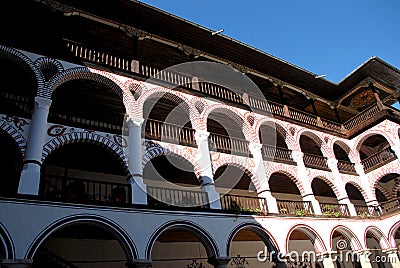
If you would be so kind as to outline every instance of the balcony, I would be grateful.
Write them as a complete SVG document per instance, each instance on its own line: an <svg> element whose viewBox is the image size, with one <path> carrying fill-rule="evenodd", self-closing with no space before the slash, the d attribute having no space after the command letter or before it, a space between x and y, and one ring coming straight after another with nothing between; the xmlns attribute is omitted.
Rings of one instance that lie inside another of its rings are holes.
<svg viewBox="0 0 400 268"><path fill-rule="evenodd" d="M346 204L340 204L324 203L320 203L320 207L322 212L323 217L336 218L350 217L350 213Z"/></svg>
<svg viewBox="0 0 400 268"><path fill-rule="evenodd" d="M225 153L230 153L243 156L250 156L249 146L249 142L245 140L226 136L218 134L212 133L211 132L209 138L211 143L210 146L210 150Z"/></svg>
<svg viewBox="0 0 400 268"><path fill-rule="evenodd" d="M225 194L220 196L222 210L237 214L257 214L264 215L268 214L267 204L265 198L257 197L242 196L236 195Z"/></svg>
<svg viewBox="0 0 400 268"><path fill-rule="evenodd" d="M309 201L303 201L283 200L277 200L277 204L279 213L280 214L288 216L296 216L301 217L308 216L312 216L315 214L314 213L311 202Z"/></svg>
<svg viewBox="0 0 400 268"><path fill-rule="evenodd" d="M145 137L149 139L169 142L174 143L178 143L181 145L195 147L197 146L194 136L196 130L189 128L159 121L152 119L147 119L147 123L145 129Z"/></svg>
<svg viewBox="0 0 400 268"><path fill-rule="evenodd" d="M292 157L292 151L288 149L284 148L277 147L263 144L262 151L263 159L267 161L271 161L289 164L293 165L297 165L296 164Z"/></svg>
<svg viewBox="0 0 400 268"><path fill-rule="evenodd" d="M330 171L330 170L327 163L327 158L322 156L314 155L306 153L304 153L304 157L303 158L305 166L311 168L319 169L323 170Z"/></svg>
<svg viewBox="0 0 400 268"><path fill-rule="evenodd" d="M358 175L355 169L355 164L347 161L339 160L338 161L337 166L340 173L348 174L353 175Z"/></svg>
<svg viewBox="0 0 400 268"><path fill-rule="evenodd" d="M361 162L364 168L364 171L367 173L380 167L386 164L391 162L397 158L394 152L389 148L387 148L373 155L372 155L365 159Z"/></svg>
<svg viewBox="0 0 400 268"><path fill-rule="evenodd" d="M229 103L241 106L248 105L261 113L267 112L276 116L290 119L300 123L316 127L327 131L331 131L341 135L350 133L359 128L360 124L372 118L378 114L391 107L386 107L383 111L375 104L342 124L318 117L315 115L289 107L286 113L284 111L284 105L270 101L267 101L261 97L253 96L246 93L240 94L234 93L228 89L221 86L206 82L197 82L198 79L184 74L170 71L165 71L147 64L131 58L127 58L113 55L105 51L100 51L88 47L82 44L69 40L65 40L66 47L69 49L73 56L85 61L108 67L125 72L134 73L146 78L152 77L155 83L160 82L163 84L180 85L178 88L189 90L196 94L196 92L223 100Z"/></svg>

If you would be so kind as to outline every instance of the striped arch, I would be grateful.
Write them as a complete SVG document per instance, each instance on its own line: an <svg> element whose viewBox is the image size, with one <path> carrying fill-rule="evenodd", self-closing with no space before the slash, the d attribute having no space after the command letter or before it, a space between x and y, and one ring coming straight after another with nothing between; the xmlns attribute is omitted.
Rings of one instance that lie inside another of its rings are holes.
<svg viewBox="0 0 400 268"><path fill-rule="evenodd" d="M4 225L0 222L0 245L2 245L5 251L5 259L15 259L15 247L11 236Z"/></svg>
<svg viewBox="0 0 400 268"><path fill-rule="evenodd" d="M358 153L364 141L370 137L374 135L380 135L382 136L388 141L389 145L393 147L395 144L395 143L391 136L386 131L378 129L372 129L363 133L359 136L357 138L354 142L354 145L353 150ZM359 156L356 157L359 159Z"/></svg>
<svg viewBox="0 0 400 268"><path fill-rule="evenodd" d="M290 237L293 231L297 230L303 232L310 240L313 243L315 252L317 254L322 253L327 251L326 247L322 239L318 233L312 228L306 225L299 224L292 227L288 233L287 237L286 246L286 252L290 252L289 245Z"/></svg>
<svg viewBox="0 0 400 268"><path fill-rule="evenodd" d="M288 165L282 165L284 164L280 165L275 165L271 167L267 170L267 178L268 184L271 177L274 173L280 173L285 175L289 177L296 185L299 191L302 196L308 194L305 190L304 186L301 180L298 178L297 169L292 166Z"/></svg>
<svg viewBox="0 0 400 268"><path fill-rule="evenodd" d="M54 74L56 74L60 73L64 71L64 68L62 64L57 60L53 58L45 57L41 57L37 59L36 59L34 63L41 71L48 69L50 69L54 71Z"/></svg>
<svg viewBox="0 0 400 268"><path fill-rule="evenodd" d="M389 200L392 198L391 193L390 194L387 190L377 183L375 188L379 190L385 197L388 201ZM376 195L376 191L374 191L375 193L375 197Z"/></svg>
<svg viewBox="0 0 400 268"><path fill-rule="evenodd" d="M353 163L355 163L357 161L358 157L348 144L344 141L337 138L334 138L331 143L329 147L329 148L333 153L334 156L334 145L336 144L342 149L346 152L349 157L349 160Z"/></svg>
<svg viewBox="0 0 400 268"><path fill-rule="evenodd" d="M323 138L316 134L316 133L304 128L297 132L296 143L300 145L300 139L302 135L306 136L310 138L317 144L320 146L320 149L324 157L331 158L335 158L333 154L333 152L327 145L324 141Z"/></svg>
<svg viewBox="0 0 400 268"><path fill-rule="evenodd" d="M392 249L393 248L397 248L398 245L397 244L395 240L396 233L399 229L400 225L400 221L397 221L397 222L393 224L388 233L388 238Z"/></svg>
<svg viewBox="0 0 400 268"><path fill-rule="evenodd" d="M171 155L175 155L187 161L194 166L194 172L197 178L199 178L201 173L201 169L198 165L196 158L197 153L196 149L178 146L172 146L164 147L159 144L150 141L146 141L146 151L143 157L142 162L142 169L144 169L147 163L153 159L159 156L165 155L166 156Z"/></svg>
<svg viewBox="0 0 400 268"><path fill-rule="evenodd" d="M138 258L138 252L136 246L127 232L117 223L105 217L97 215L82 214L64 217L52 223L43 230L34 240L31 244L25 256L26 259L32 259L39 248L46 239L53 233L61 229L72 225L79 224L85 224L83 223L93 224L101 227L113 234L117 238L120 245L125 253L127 258L131 261Z"/></svg>
<svg viewBox="0 0 400 268"><path fill-rule="evenodd" d="M46 95L45 84L45 80L42 73L38 67L33 63L34 62L22 53L15 49L0 45L0 60L3 59L9 60L19 64L25 68L35 79L37 84L37 92L35 92L35 95L49 98L51 97Z"/></svg>
<svg viewBox="0 0 400 268"><path fill-rule="evenodd" d="M52 77L48 83L50 97L58 87L67 82L74 80L89 80L100 83L109 88L119 96L122 100L124 104L126 112L129 114L134 112L133 111L135 101L133 96L116 77L111 74L104 71L99 70L91 68L80 67L69 69Z"/></svg>
<svg viewBox="0 0 400 268"><path fill-rule="evenodd" d="M6 121L4 121L11 117L4 116L1 120L0 118L0 130L1 130L8 134L16 143L20 149L21 156L24 157L26 149L27 143L25 139L21 133L14 127Z"/></svg>
<svg viewBox="0 0 400 268"><path fill-rule="evenodd" d="M386 250L391 248L388 239L381 230L377 227L373 226L369 226L365 231L364 236L364 241L366 249L367 247L367 236L368 234L376 240L379 244L382 250Z"/></svg>
<svg viewBox="0 0 400 268"><path fill-rule="evenodd" d="M128 91L134 96L135 100L137 100L143 93L146 89L147 88L145 84L143 82L131 79L129 79L123 84L123 88ZM136 110L133 111L136 112Z"/></svg>
<svg viewBox="0 0 400 268"><path fill-rule="evenodd" d="M369 197L369 196L365 190L361 187L361 183L360 182L356 182L352 180L345 180L344 182L344 186L348 185L346 184L350 184L352 185L359 190L365 201L368 202L373 197ZM374 198L373 200L375 200ZM347 192L346 193L347 195Z"/></svg>
<svg viewBox="0 0 400 268"><path fill-rule="evenodd" d="M261 184L258 177L252 172L254 168L254 163L252 159L247 159L245 160L237 157L233 155L226 155L222 156L222 155L218 153L214 153L212 156L212 163L214 172L218 170L218 168L219 168L226 165L226 166L230 165L238 168L243 171L246 175L248 175L253 183L258 191Z"/></svg>
<svg viewBox="0 0 400 268"><path fill-rule="evenodd" d="M182 229L189 232L194 236L201 242L205 249L209 258L219 256L219 250L216 242L212 236L203 228L195 223L188 221L171 221L164 224L157 229L152 235L147 244L146 249L146 259L151 259L152 251L155 243L160 235L167 231L171 229L177 228Z"/></svg>
<svg viewBox="0 0 400 268"><path fill-rule="evenodd" d="M119 160L127 175L129 174L128 164L122 147L115 142L118 140L118 135L114 135L112 136L114 140L111 140L111 137L105 137L97 134L93 132L72 132L74 133L69 133L55 137L44 145L42 155L42 162L53 152L60 147L67 144L74 143L93 143L101 146L114 154Z"/></svg>
<svg viewBox="0 0 400 268"><path fill-rule="evenodd" d="M197 110L200 116L200 113L201 115L203 111L209 107L207 101L202 98L195 96L190 100L190 101Z"/></svg>
<svg viewBox="0 0 400 268"><path fill-rule="evenodd" d="M311 172L310 177L312 178L310 182L310 185L312 185L312 183L316 178L320 179L326 183L327 183L330 188L332 189L335 194L337 199L341 199L343 196L336 184L338 184L337 183L331 174L327 173L328 174L318 175L318 171L313 174L313 172ZM347 196L346 194L345 196Z"/></svg>
<svg viewBox="0 0 400 268"><path fill-rule="evenodd" d="M217 112L226 115L239 125L242 125L242 132L246 140L252 142L259 143L258 133L255 132L255 131L245 119L252 112L246 111L241 111L233 107L222 104L214 104L206 108L203 112L201 116L202 122L202 126L198 129L207 130L207 120L209 116L212 112Z"/></svg>
<svg viewBox="0 0 400 268"><path fill-rule="evenodd" d="M358 239L356 235L348 228L342 225L338 225L332 229L330 237L331 237L330 244L331 242L331 249L333 252L334 248L332 243L333 241L333 236L335 232L339 232L340 234L344 236L345 240L350 243L350 246L353 251L361 250L363 247L361 243Z"/></svg>
<svg viewBox="0 0 400 268"><path fill-rule="evenodd" d="M400 190L400 180L396 180L392 190L391 196L395 198Z"/></svg>
<svg viewBox="0 0 400 268"><path fill-rule="evenodd" d="M177 105L182 104L182 106L189 116L190 121L191 119L192 128L197 129L199 125L199 115L198 111L190 100L183 94L166 88L160 87L155 87L157 88L148 89L139 97L137 101L140 108L140 114L138 114L139 117L143 117L143 108L146 101L152 98L161 98L163 97L176 103Z"/></svg>
<svg viewBox="0 0 400 268"><path fill-rule="evenodd" d="M285 126L281 123L269 117L264 117L261 119L256 121L254 128L255 128L255 133L257 133L257 136L260 131L261 126L265 123L271 123L275 124L276 131L278 135L281 135L284 139L288 148L288 149L293 150L296 148L295 141L292 135L287 131L287 127Z"/></svg>
<svg viewBox="0 0 400 268"><path fill-rule="evenodd" d="M370 182L372 192L375 193L375 189L377 186L379 181L385 176L392 173L399 174L400 177L400 168L395 168L387 167L385 168L379 169L379 172L372 174L374 175L370 177L371 184Z"/></svg>
<svg viewBox="0 0 400 268"><path fill-rule="evenodd" d="M281 252L278 247L278 245L275 239L270 232L269 232L262 226L258 223L252 222L244 222L235 227L232 231L228 237L226 251L226 256L230 256L230 250L233 240L237 233L238 233L242 230L249 230L256 234L264 243L268 250L268 252L272 252L273 251L276 253Z"/></svg>

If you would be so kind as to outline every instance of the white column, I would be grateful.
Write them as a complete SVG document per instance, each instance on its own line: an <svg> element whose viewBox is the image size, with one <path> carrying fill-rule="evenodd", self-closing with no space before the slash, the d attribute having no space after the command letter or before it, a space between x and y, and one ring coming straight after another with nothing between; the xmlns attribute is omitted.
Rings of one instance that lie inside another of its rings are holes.
<svg viewBox="0 0 400 268"><path fill-rule="evenodd" d="M141 131L143 122L143 118L130 117L127 120L127 124L129 132L128 141L128 166L130 173L130 179L132 198L132 204L147 204L147 189L145 184L143 180L142 159L144 150L143 146L143 142L141 136Z"/></svg>
<svg viewBox="0 0 400 268"><path fill-rule="evenodd" d="M215 267L213 268L227 268L227 264L230 262L231 258L229 257L212 257L208 259L208 263L209 263Z"/></svg>
<svg viewBox="0 0 400 268"><path fill-rule="evenodd" d="M371 254L371 252L367 250L366 250L359 252L359 261L362 267L363 268L372 268L372 266L369 257Z"/></svg>
<svg viewBox="0 0 400 268"><path fill-rule="evenodd" d="M391 148L394 152L397 157L398 161L400 161L400 145L396 143L396 144L391 146Z"/></svg>
<svg viewBox="0 0 400 268"><path fill-rule="evenodd" d="M369 183L369 180L364 171L364 168L362 164L360 163L355 163L355 167L354 165L356 171L359 175L361 183L361 187L363 188L364 192L366 192L368 196L368 199L364 200L367 202L367 205L371 205L374 206L379 205L378 201L375 199L373 199L373 194L371 191Z"/></svg>
<svg viewBox="0 0 400 268"><path fill-rule="evenodd" d="M337 166L338 162L338 160L333 158L329 158L327 161L328 166L331 170L336 183L341 185L338 187L341 191L341 195L338 199L339 204L343 204L347 205L350 215L351 216L357 216L357 214L354 206L349 199L346 192L345 187L343 187L342 183L342 179L339 171Z"/></svg>
<svg viewBox="0 0 400 268"><path fill-rule="evenodd" d="M387 262L389 262L393 268L400 268L400 261L398 256L398 252L397 248L391 248L393 249L386 250L383 252L387 254Z"/></svg>
<svg viewBox="0 0 400 268"><path fill-rule="evenodd" d="M250 151L253 157L253 160L255 165L254 170L254 174L258 177L260 182L263 187L259 193L259 197L265 198L268 208L268 212L273 213L279 213L276 199L272 194L269 187L267 176L262 155L262 144L256 143L250 143L249 148Z"/></svg>
<svg viewBox="0 0 400 268"><path fill-rule="evenodd" d="M304 154L302 152L298 151L292 151L292 157L295 162L296 162L298 171L298 175L301 180L304 187L305 194L302 197L304 202L305 201L310 201L313 207L313 208L315 215L322 215L322 213L319 202L316 199L312 191L311 185L308 185L306 182L308 181L306 169L303 159Z"/></svg>
<svg viewBox="0 0 400 268"><path fill-rule="evenodd" d="M335 265L331 256L331 254L327 254L322 256L322 263L324 268L335 268Z"/></svg>
<svg viewBox="0 0 400 268"><path fill-rule="evenodd" d="M41 162L43 148L47 132L47 120L50 106L52 102L52 100L41 97L35 97L35 106L30 125L28 140L24 162L24 166L21 175L18 189L18 193L21 194L38 195L40 180L40 173L42 161Z"/></svg>
<svg viewBox="0 0 400 268"><path fill-rule="evenodd" d="M198 154L197 163L200 169L200 185L203 192L207 193L207 194L211 209L221 209L220 194L216 191L214 183L212 166L208 142L209 132L201 130L196 130L195 135L196 142L198 147Z"/></svg>

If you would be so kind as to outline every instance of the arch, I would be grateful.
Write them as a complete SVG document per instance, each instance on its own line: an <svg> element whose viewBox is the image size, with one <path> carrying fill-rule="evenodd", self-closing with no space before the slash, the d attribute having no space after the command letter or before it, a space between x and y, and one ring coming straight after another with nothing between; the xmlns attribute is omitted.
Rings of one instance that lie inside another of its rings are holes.
<svg viewBox="0 0 400 268"><path fill-rule="evenodd" d="M203 111L201 119L203 120L203 125L201 129L203 130L207 130L207 122L209 115L213 112L222 114L228 117L238 124L242 126L241 130L246 140L252 142L259 143L258 133L256 134L254 130L247 121L242 118L247 118L248 115L251 115L251 112L247 111L240 111L233 107L222 104L213 104L208 107Z"/></svg>
<svg viewBox="0 0 400 268"><path fill-rule="evenodd" d="M25 256L27 260L28 259L32 259L40 246L51 234L60 229L74 224L87 223L91 224L95 224L109 231L117 237L126 255L129 260L137 259L139 256L135 245L128 233L117 223L105 217L96 215L84 214L79 214L62 218L52 223L43 230L33 241L29 246L28 250Z"/></svg>
<svg viewBox="0 0 400 268"><path fill-rule="evenodd" d="M57 60L53 58L45 57L41 57L37 59L36 59L34 63L42 72L45 77L43 70L51 69L50 70L54 71L54 75L55 75L64 71L64 68L62 64Z"/></svg>
<svg viewBox="0 0 400 268"><path fill-rule="evenodd" d="M288 148L292 150L295 148L296 148L295 140L294 140L292 135L286 130L287 128L287 126L285 126L280 122L269 117L264 117L259 120L256 120L255 129L255 133L259 133L260 129L263 124L268 123L270 122L275 124L277 133L283 137L284 137Z"/></svg>
<svg viewBox="0 0 400 268"><path fill-rule="evenodd" d="M231 165L238 168L248 175L256 188L258 190L261 182L260 182L258 177L252 171L254 167L254 163L252 159L247 159L246 162L243 160L239 158L232 155L227 156L223 157L222 158L220 154L217 154L213 155L217 157L212 157L212 163L214 172L215 171L219 168L225 165Z"/></svg>
<svg viewBox="0 0 400 268"><path fill-rule="evenodd" d="M164 147L157 143L150 141L145 141L146 151L142 159L142 168L144 168L148 162L157 157L163 155L167 156L174 154L180 157L189 162L193 165L196 176L199 177L201 172L201 170L196 159L197 154L197 150L193 148L172 146Z"/></svg>
<svg viewBox="0 0 400 268"><path fill-rule="evenodd" d="M349 159L352 163L356 162L357 158L357 155L353 152L355 151L351 150L350 146L345 143L347 142L338 139L334 139L336 140L333 140L331 144L332 144L330 148L331 151L334 152L334 145L336 144L348 154Z"/></svg>
<svg viewBox="0 0 400 268"><path fill-rule="evenodd" d="M390 249L390 244L388 240L385 236L383 232L377 227L373 226L368 226L370 227L367 227L364 234L364 240L366 248L367 246L367 235L370 234L379 244L382 250L389 249Z"/></svg>
<svg viewBox="0 0 400 268"><path fill-rule="evenodd" d="M146 101L152 98L161 98L163 97L173 102L178 105L182 104L185 111L188 114L193 128L197 129L199 126L199 115L198 111L193 104L185 95L179 92L172 91L172 90L161 87L158 87L146 90L137 100L138 107L142 109L140 117L143 117L143 108Z"/></svg>
<svg viewBox="0 0 400 268"><path fill-rule="evenodd" d="M357 189L361 194L364 199L364 201L370 200L369 199L369 197L364 189L357 183L352 181L348 181L345 185L345 188L347 184L351 185ZM345 189L346 191L347 194L347 190Z"/></svg>
<svg viewBox="0 0 400 268"><path fill-rule="evenodd" d="M377 197L376 190L378 190L383 194L386 199L386 200L390 200L392 197L391 195L385 188L378 184L376 184L375 196L377 200Z"/></svg>
<svg viewBox="0 0 400 268"><path fill-rule="evenodd" d="M33 77L35 77L37 85L37 91L35 95L50 98L50 96L46 95L45 84L45 80L42 73L38 67L33 63L31 59L30 59L22 53L15 49L0 45L0 58L5 58L12 61L17 63L22 64L23 67L31 73L33 73Z"/></svg>
<svg viewBox="0 0 400 268"><path fill-rule="evenodd" d="M5 252L5 259L15 259L15 247L12 239L9 233L3 224L0 221L0 244L2 244Z"/></svg>
<svg viewBox="0 0 400 268"><path fill-rule="evenodd" d="M231 244L236 234L245 229L249 229L259 236L259 237L264 243L267 247L269 251L269 252L274 251L276 252L274 253L280 253L279 248L277 243L274 237L258 223L250 222L244 222L235 227L231 232L228 237L226 251L226 256L230 256L230 252Z"/></svg>
<svg viewBox="0 0 400 268"><path fill-rule="evenodd" d="M396 233L399 229L400 225L400 221L398 221L392 225L388 233L388 238L392 248L396 248L397 246L395 241L395 237Z"/></svg>
<svg viewBox="0 0 400 268"><path fill-rule="evenodd" d="M290 252L289 247L289 243L290 237L293 231L298 230L302 232L313 242L315 251L316 254L326 252L327 250L325 245L322 239L316 231L312 228L306 225L300 224L292 227L289 231L287 236L286 247L286 252Z"/></svg>
<svg viewBox="0 0 400 268"><path fill-rule="evenodd" d="M394 174L399 174L400 176L400 168L384 167L381 169L379 169L379 172L375 174L374 175L371 179L371 188L372 192L376 191L374 190L377 186L378 182L385 176L393 173Z"/></svg>
<svg viewBox="0 0 400 268"><path fill-rule="evenodd" d="M352 250L357 251L357 250L361 250L363 247L361 243L358 239L356 235L348 228L342 225L338 225L332 229L330 236L331 237L330 241L331 245L331 250L334 250L332 242L333 242L333 235L336 231L343 235L346 239L348 241L350 241L350 245Z"/></svg>
<svg viewBox="0 0 400 268"><path fill-rule="evenodd" d="M112 152L119 160L126 173L129 174L128 164L122 147L126 147L127 141L122 137L118 135L113 135L110 137L105 137L100 135L93 132L83 131L85 132L72 132L65 134L58 135L44 145L43 149L42 158L42 162L48 157L50 153L54 152L57 148L70 143L74 143L87 142L96 144ZM48 131L49 133L51 128L58 128L61 133L65 133L67 128L67 127L57 125L53 125ZM113 140L110 138L113 137Z"/></svg>
<svg viewBox="0 0 400 268"><path fill-rule="evenodd" d="M157 229L152 235L147 244L146 249L146 259L151 259L152 250L155 243L158 238L161 234L169 229L174 228L180 228L189 232L199 240L204 246L206 251L209 258L219 256L219 250L215 241L211 235L204 229L200 226L192 222L188 221L171 221L164 224Z"/></svg>
<svg viewBox="0 0 400 268"><path fill-rule="evenodd" d="M315 176L311 181L311 186L315 179L319 179L326 183L332 190L334 193L337 199L341 198L342 196L342 195L335 183L333 183L334 179L333 178L329 179L325 176L324 176L318 175L320 176Z"/></svg>
<svg viewBox="0 0 400 268"><path fill-rule="evenodd" d="M295 184L297 187L299 191L302 196L306 195L307 193L304 188L304 186L302 182L297 176L296 170L292 169L294 168L289 166L290 167L276 165L267 170L267 181L269 182L270 179L274 173L280 173L285 175L291 179Z"/></svg>
<svg viewBox="0 0 400 268"><path fill-rule="evenodd" d="M353 149L357 152L359 152L362 145L365 140L372 136L376 135L380 135L384 137L388 142L390 146L394 146L395 143L394 142L390 136L389 137L388 133L382 130L377 129L373 129L365 132L361 135L354 141L354 145Z"/></svg>
<svg viewBox="0 0 400 268"><path fill-rule="evenodd" d="M125 88L121 81L111 74L106 72L91 68L81 67L69 69L52 77L48 83L49 90L48 94L50 98L57 88L69 81L82 79L85 80L90 80L102 84L110 89L120 97L123 101L125 109L128 114L133 113L135 105L135 101L133 96L130 91Z"/></svg>
<svg viewBox="0 0 400 268"><path fill-rule="evenodd" d="M20 149L21 155L24 156L25 154L27 143L25 139L21 133L19 132L22 130L22 126L28 124L28 122L23 119L9 116L3 116L0 121L0 130L4 131L7 134L14 140ZM9 123L13 123L16 127L13 126Z"/></svg>
<svg viewBox="0 0 400 268"><path fill-rule="evenodd" d="M131 92L132 93L136 101L141 96L146 89L147 88L143 82L134 80L133 79L129 79L123 84L123 88ZM135 115L140 116L140 114L135 113ZM135 111L137 111L136 109Z"/></svg>
<svg viewBox="0 0 400 268"><path fill-rule="evenodd" d="M323 156L329 158L334 158L334 156L332 156L333 152L334 151L330 150L324 141L323 138L313 132L312 132L307 129L303 129L297 132L296 143L300 145L300 140L302 135L303 135L313 140L320 148L319 148Z"/></svg>

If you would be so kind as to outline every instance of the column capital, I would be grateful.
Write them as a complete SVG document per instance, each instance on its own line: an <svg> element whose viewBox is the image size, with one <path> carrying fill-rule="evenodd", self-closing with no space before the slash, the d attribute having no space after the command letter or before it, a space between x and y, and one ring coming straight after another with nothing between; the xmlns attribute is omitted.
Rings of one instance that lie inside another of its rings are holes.
<svg viewBox="0 0 400 268"><path fill-rule="evenodd" d="M40 108L49 109L51 105L52 101L51 99L46 98L37 96L36 98L35 96L35 103L37 108Z"/></svg>
<svg viewBox="0 0 400 268"><path fill-rule="evenodd" d="M213 267L226 266L228 264L231 259L230 257L212 257L208 259L208 263L210 263L210 264L215 266Z"/></svg>
<svg viewBox="0 0 400 268"><path fill-rule="evenodd" d="M292 156L294 161L297 162L301 160L303 160L304 153L300 151L294 151L293 149L292 154Z"/></svg>
<svg viewBox="0 0 400 268"><path fill-rule="evenodd" d="M202 130L196 130L195 132L195 136L196 142L207 141L210 134L208 131Z"/></svg>
<svg viewBox="0 0 400 268"><path fill-rule="evenodd" d="M328 166L335 166L336 168L338 161L336 158L328 158L327 161Z"/></svg>
<svg viewBox="0 0 400 268"><path fill-rule="evenodd" d="M355 163L354 167L356 171L359 175L363 175L365 174L364 170L364 166L360 163Z"/></svg>
<svg viewBox="0 0 400 268"><path fill-rule="evenodd" d="M128 116L127 120L126 124L127 123L128 128L137 127L141 127L142 123L143 125L144 119L139 117Z"/></svg>
<svg viewBox="0 0 400 268"><path fill-rule="evenodd" d="M249 145L249 149L251 152L256 151L261 151L261 150L263 146L261 143L250 142Z"/></svg>

